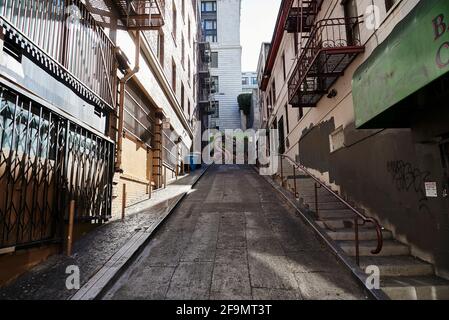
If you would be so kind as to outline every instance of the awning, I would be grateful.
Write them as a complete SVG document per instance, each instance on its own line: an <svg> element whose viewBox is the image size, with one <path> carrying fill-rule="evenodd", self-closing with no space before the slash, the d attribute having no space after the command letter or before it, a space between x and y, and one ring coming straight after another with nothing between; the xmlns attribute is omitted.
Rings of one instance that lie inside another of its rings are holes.
<svg viewBox="0 0 449 320"><path fill-rule="evenodd" d="M394 109L406 110L411 104L401 102L443 75L449 71L449 0L421 0L419 4L399 23L388 37L358 69L355 73L353 79L353 96L357 128L370 128L397 127L401 126L398 118L402 117L404 113Z"/></svg>

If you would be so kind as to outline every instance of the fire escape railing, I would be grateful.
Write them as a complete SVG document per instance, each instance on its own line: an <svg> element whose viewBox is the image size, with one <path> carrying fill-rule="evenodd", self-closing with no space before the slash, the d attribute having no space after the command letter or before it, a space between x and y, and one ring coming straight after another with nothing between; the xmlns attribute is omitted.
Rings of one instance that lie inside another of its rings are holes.
<svg viewBox="0 0 449 320"><path fill-rule="evenodd" d="M116 92L114 87L115 81L115 46L92 16L83 3L79 0L61 0L57 1L47 0L40 1L28 0L23 1L3 0L0 4L0 25L7 31L5 36L25 48L26 52L45 68L50 71L73 89L93 103L101 107L108 106L114 109Z"/></svg>
<svg viewBox="0 0 449 320"><path fill-rule="evenodd" d="M353 60L357 54L364 51L364 47L361 43L358 27L361 22L360 17L352 17L348 18L334 18L321 20L315 23L302 50L297 63L288 84L289 98L289 102L295 107L314 107L322 95L326 94L335 81L341 76L346 68Z"/></svg>
<svg viewBox="0 0 449 320"><path fill-rule="evenodd" d="M296 6L291 6L288 17L286 22L285 29L288 33L295 33L299 32L301 33L310 32L313 25L314 21L320 10L324 0L311 0L307 1L299 0L294 0L292 5L299 4Z"/></svg>
<svg viewBox="0 0 449 320"><path fill-rule="evenodd" d="M165 0L114 0L120 12L121 18L127 30L156 30L162 27L165 23L164 17L165 13Z"/></svg>
<svg viewBox="0 0 449 320"><path fill-rule="evenodd" d="M310 178L314 181L315 199L315 214L318 219L320 219L319 210L319 196L318 189L322 189L326 191L354 214L354 228L355 254L356 262L360 267L360 248L359 227L366 225L367 223L371 223L375 227L377 239L377 244L375 249L371 250L372 255L378 254L382 251L383 245L383 240L382 227L376 218L368 217L355 208L339 195L319 179L309 172L309 170L301 164L295 161L287 155L279 154L281 181L284 181L284 174L283 161L284 159L292 165L293 171L293 180L295 197L299 194L298 190L297 181L300 177L298 173L301 172Z"/></svg>

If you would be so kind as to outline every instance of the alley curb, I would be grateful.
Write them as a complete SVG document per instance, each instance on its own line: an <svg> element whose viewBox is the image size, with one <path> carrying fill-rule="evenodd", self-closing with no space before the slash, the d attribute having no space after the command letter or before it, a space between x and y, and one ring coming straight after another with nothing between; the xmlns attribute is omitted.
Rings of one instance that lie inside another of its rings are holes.
<svg viewBox="0 0 449 320"><path fill-rule="evenodd" d="M97 300L101 298L114 280L117 279L139 254L145 245L149 242L151 237L163 223L171 214L205 174L211 166L209 164L204 170L193 182L188 191L184 192L178 196L175 202L152 226L137 232L117 251L112 256L75 294L67 300Z"/></svg>
<svg viewBox="0 0 449 320"><path fill-rule="evenodd" d="M334 240L329 237L316 222L304 213L302 209L298 205L295 198L270 178L266 176L261 175L275 190L283 196L292 207L296 210L298 214L314 231L325 243L332 251L332 252L343 264L351 273L351 274L369 295L372 298L378 300L391 300L381 289L369 289L366 285L366 281L368 277L346 254L342 249L335 244ZM253 169L259 174L257 168L253 165Z"/></svg>

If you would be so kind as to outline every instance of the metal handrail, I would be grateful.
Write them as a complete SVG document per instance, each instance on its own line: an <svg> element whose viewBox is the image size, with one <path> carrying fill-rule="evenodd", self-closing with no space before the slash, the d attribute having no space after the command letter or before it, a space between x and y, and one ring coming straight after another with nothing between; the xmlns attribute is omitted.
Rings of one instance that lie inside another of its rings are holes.
<svg viewBox="0 0 449 320"><path fill-rule="evenodd" d="M318 210L318 194L317 189L323 188L327 191L338 200L342 203L350 210L355 214L354 221L355 234L356 250L356 259L357 265L360 265L359 244L359 232L358 227L366 224L367 223L371 223L375 226L376 230L377 240L377 248L371 251L372 254L378 254L381 252L383 245L383 241L382 228L380 224L377 219L371 217L367 217L355 208L344 199L306 169L304 166L297 162L287 155L279 154L281 161L280 160L281 168L281 180L283 180L283 170L282 159L285 159L289 161L293 164L294 172L294 180L295 196L297 196L296 177L296 172L295 167L303 171L307 175L315 181L315 208L317 216L319 217ZM364 222L359 225L359 219L360 219Z"/></svg>
<svg viewBox="0 0 449 320"><path fill-rule="evenodd" d="M35 51L47 58L61 70L70 74L72 79L63 79L69 82L79 91L87 91L89 95L94 95L101 102L113 108L115 104L115 97L113 93L115 68L115 45L81 0L41 1L23 1L5 0L0 2L0 24L4 27L12 28L17 35L25 42L33 45Z"/></svg>

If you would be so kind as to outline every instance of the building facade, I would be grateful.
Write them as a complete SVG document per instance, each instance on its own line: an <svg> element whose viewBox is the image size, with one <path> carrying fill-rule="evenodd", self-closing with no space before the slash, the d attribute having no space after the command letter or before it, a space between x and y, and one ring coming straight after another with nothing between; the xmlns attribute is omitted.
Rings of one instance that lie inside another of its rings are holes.
<svg viewBox="0 0 449 320"><path fill-rule="evenodd" d="M214 88L214 99L213 103L215 112L210 119L210 127L219 129L220 130L241 128L240 112L237 100L238 95L242 92L241 77L241 57L242 49L240 43L240 14L241 0L221 0L207 1L201 0L201 10L202 30L206 41L210 43L211 49L211 77Z"/></svg>
<svg viewBox="0 0 449 320"><path fill-rule="evenodd" d="M410 1L321 0L306 2L294 0L283 0L267 58L263 48L258 72L262 106L261 121L265 129L279 129L279 150L271 150L288 156L305 167L315 176L354 203L369 216L377 219L385 229L392 232L393 238L406 245L402 254L409 254L432 265L437 276L449 279L449 218L448 177L447 108L442 108L447 94L447 36L445 13L449 10L447 1ZM419 287L425 287L425 283L413 283L412 278L401 274L400 282L409 284L413 293L410 297L419 298ZM397 249L397 243L384 240L384 255L388 255L388 244ZM410 265L398 258L395 263L406 270ZM436 292L441 292L438 286L428 285Z"/></svg>
<svg viewBox="0 0 449 320"><path fill-rule="evenodd" d="M259 123L260 121L259 128L267 128L268 115L269 111L268 110L269 102L265 99L268 99L269 95L264 94L258 89L258 99L257 103L259 111ZM258 61L256 74L257 76L257 81L258 85L261 84L264 77L265 70L265 66L270 48L271 47L271 43L264 42L266 43L262 43L259 55L259 59Z"/></svg>
<svg viewBox="0 0 449 320"><path fill-rule="evenodd" d="M257 73L255 72L242 72L242 92L247 93L252 93L253 90L258 88L257 75Z"/></svg>
<svg viewBox="0 0 449 320"><path fill-rule="evenodd" d="M124 206L128 208L150 198L153 190L165 187L169 183L184 173L184 162L191 148L194 130L199 129L193 127L199 117L197 106L198 81L197 76L197 58L199 49L198 36L198 7L196 1L180 0L160 2L164 24L159 27L142 30L140 43L136 44L136 39L129 30L117 30L117 44L130 61L128 68L135 66L136 47L140 46L139 61L139 71L132 76L125 86L123 121L123 137L119 139L117 147L121 159L116 167L113 192L113 211L117 218L121 216Z"/></svg>
<svg viewBox="0 0 449 320"><path fill-rule="evenodd" d="M191 148L196 122L199 116L197 105L197 66L199 19L198 2L193 0L103 1L31 1L27 7L16 1L1 1L0 6L0 98L0 133L1 141L0 166L0 284L54 253L60 252L65 241L70 200L75 203L74 232L76 239L93 227L120 216L126 209L151 196L151 191L164 186L183 172L184 157Z"/></svg>

